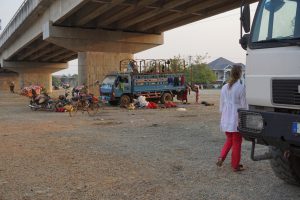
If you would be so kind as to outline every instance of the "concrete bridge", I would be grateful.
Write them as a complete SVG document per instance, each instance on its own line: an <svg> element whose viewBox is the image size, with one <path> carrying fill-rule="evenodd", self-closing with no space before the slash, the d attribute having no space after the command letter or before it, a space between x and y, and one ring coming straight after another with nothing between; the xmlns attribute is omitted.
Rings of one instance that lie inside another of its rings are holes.
<svg viewBox="0 0 300 200"><path fill-rule="evenodd" d="M66 68L68 61L78 58L79 70L79 83L91 84L102 77L107 73L118 69L119 61L126 58L132 58L134 54L163 44L164 40L163 32L233 9L238 8L241 4L241 0L26 0L22 5L0 36L0 60L1 68L18 72L20 87L33 83L41 84L51 90L51 73ZM248 0L249 4L258 0Z"/></svg>

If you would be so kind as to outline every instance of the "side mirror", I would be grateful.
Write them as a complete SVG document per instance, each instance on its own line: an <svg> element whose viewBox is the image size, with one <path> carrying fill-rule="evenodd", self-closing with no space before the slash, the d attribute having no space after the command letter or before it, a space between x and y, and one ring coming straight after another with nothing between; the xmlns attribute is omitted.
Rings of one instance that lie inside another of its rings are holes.
<svg viewBox="0 0 300 200"><path fill-rule="evenodd" d="M272 12L276 12L282 8L284 6L285 2L282 0L272 0L274 1L267 2L265 6L265 9Z"/></svg>
<svg viewBox="0 0 300 200"><path fill-rule="evenodd" d="M249 4L246 4L246 6L245 4L241 10L241 16L240 21L241 19L241 25L243 28L245 32L245 33L249 33L250 31L250 8Z"/></svg>
<svg viewBox="0 0 300 200"><path fill-rule="evenodd" d="M240 40L239 41L239 42L241 46L244 50L247 50L248 43L250 35L248 34L244 34Z"/></svg>

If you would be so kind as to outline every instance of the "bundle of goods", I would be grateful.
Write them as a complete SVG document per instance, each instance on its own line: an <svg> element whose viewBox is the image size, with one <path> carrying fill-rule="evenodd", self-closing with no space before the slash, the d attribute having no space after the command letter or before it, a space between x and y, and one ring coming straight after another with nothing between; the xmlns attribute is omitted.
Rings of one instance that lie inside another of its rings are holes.
<svg viewBox="0 0 300 200"><path fill-rule="evenodd" d="M152 102L148 102L147 108L150 109L157 109L158 107L158 105L156 103Z"/></svg>
<svg viewBox="0 0 300 200"><path fill-rule="evenodd" d="M86 86L82 85L78 85L80 86L76 86L75 89L75 90L80 91Z"/></svg>
<svg viewBox="0 0 300 200"><path fill-rule="evenodd" d="M71 105L66 105L63 107L65 111L70 112L72 112L74 109L75 108Z"/></svg>
<svg viewBox="0 0 300 200"><path fill-rule="evenodd" d="M50 97L44 94L40 94L34 99L39 103L37 104L41 104L44 103L47 99L51 98Z"/></svg>
<svg viewBox="0 0 300 200"><path fill-rule="evenodd" d="M177 107L177 106L174 102L168 101L170 102L167 102L164 104L165 108L170 108Z"/></svg>
<svg viewBox="0 0 300 200"><path fill-rule="evenodd" d="M137 106L139 108L157 109L158 107L158 105L157 104L153 102L149 102L147 101L145 96L139 96L138 99L134 99L133 101L135 102L133 104Z"/></svg>
<svg viewBox="0 0 300 200"><path fill-rule="evenodd" d="M72 93L72 97L76 97L83 96L85 94L87 94L87 87L83 85L79 85L81 86L78 86L74 88L73 87Z"/></svg>
<svg viewBox="0 0 300 200"><path fill-rule="evenodd" d="M59 108L56 108L56 112L65 112L67 110L63 107Z"/></svg>
<svg viewBox="0 0 300 200"><path fill-rule="evenodd" d="M143 107L147 107L148 103L148 101L146 101L146 97L144 96L139 96L136 103L138 106L138 107L142 108Z"/></svg>
<svg viewBox="0 0 300 200"><path fill-rule="evenodd" d="M135 105L132 103L130 103L127 107L128 110L134 110L135 109Z"/></svg>
<svg viewBox="0 0 300 200"><path fill-rule="evenodd" d="M29 97L32 97L32 90L34 90L37 95L41 94L42 88L41 86L35 85L30 85L32 86L24 87L21 91L21 95Z"/></svg>
<svg viewBox="0 0 300 200"><path fill-rule="evenodd" d="M99 99L93 95L92 96L92 102L94 103L98 103L99 101Z"/></svg>

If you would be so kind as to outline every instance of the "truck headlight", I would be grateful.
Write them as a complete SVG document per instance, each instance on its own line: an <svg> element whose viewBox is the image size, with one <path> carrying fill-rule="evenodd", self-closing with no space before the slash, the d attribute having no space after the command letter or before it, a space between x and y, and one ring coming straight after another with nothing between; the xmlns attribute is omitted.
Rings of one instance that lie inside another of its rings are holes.
<svg viewBox="0 0 300 200"><path fill-rule="evenodd" d="M258 113L252 112L242 111L240 112L239 113L239 129L242 131L259 133L263 130L264 126L264 121L262 115Z"/></svg>

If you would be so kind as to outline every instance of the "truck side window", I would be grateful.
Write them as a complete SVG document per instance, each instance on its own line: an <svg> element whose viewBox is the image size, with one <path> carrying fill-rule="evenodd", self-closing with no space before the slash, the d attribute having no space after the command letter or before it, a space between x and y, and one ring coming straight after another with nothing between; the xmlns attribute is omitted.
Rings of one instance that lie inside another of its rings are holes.
<svg viewBox="0 0 300 200"><path fill-rule="evenodd" d="M120 77L120 82L124 83L128 83L129 82L128 77Z"/></svg>

